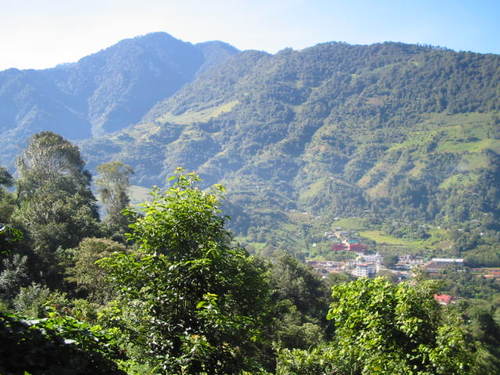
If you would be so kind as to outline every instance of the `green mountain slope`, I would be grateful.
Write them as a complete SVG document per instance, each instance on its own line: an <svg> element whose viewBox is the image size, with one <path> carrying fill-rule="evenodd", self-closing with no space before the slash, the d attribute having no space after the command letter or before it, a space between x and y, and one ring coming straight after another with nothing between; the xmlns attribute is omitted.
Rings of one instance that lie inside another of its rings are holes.
<svg viewBox="0 0 500 375"><path fill-rule="evenodd" d="M286 50L274 55L249 50L232 57L225 63L206 71L171 98L156 105L140 124L108 137L86 143L83 148L92 166L110 158L121 159L135 167L137 185L163 184L165 178L178 165L200 172L208 184L220 182L228 186L228 195L235 213L245 211L245 220L236 220L241 233L255 236L255 229L268 225L275 228L278 221L285 236L305 237L296 222L286 231L293 209L323 217L324 224L336 216L383 215L400 220L454 223L475 220L488 223L490 229L498 222L499 136L499 99L500 57L395 43L355 46L339 43L327 43L299 51ZM275 233L263 233L267 242Z"/></svg>

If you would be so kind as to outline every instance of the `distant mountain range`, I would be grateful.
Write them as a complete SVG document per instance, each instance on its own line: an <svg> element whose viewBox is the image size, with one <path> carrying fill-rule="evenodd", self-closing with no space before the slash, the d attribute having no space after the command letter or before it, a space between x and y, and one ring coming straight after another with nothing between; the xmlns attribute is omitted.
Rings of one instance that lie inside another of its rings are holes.
<svg viewBox="0 0 500 375"><path fill-rule="evenodd" d="M251 228L278 227L284 237L291 212L302 211L328 218L336 216L362 216L372 212L399 220L452 223L475 221L495 223L499 220L500 182L500 56L480 54L398 43L384 43L364 46L341 43L325 43L299 51L287 49L273 55L258 51L240 51L222 42L211 42L194 45L177 40L162 32L123 41L112 47L82 59L77 63L40 71L0 71L0 118L2 163L10 164L27 136L42 129L52 130L80 143L90 168L110 160L122 160L135 168L135 184L143 186L162 185L177 165L198 171L208 184L223 183L228 187L228 204L238 232L256 239L261 234L269 241L270 237Z"/></svg>
<svg viewBox="0 0 500 375"><path fill-rule="evenodd" d="M13 159L20 151L27 137L41 130L52 130L72 140L87 139L120 130L139 121L156 103L176 93L182 86L191 81L201 72L239 52L236 48L221 42L210 42L193 45L176 39L165 33L153 33L145 36L124 40L111 47L84 58L75 63L61 65L51 69L39 70L23 70L11 69L0 72L0 130L2 134L0 145L3 151L0 162L4 164L11 164Z"/></svg>

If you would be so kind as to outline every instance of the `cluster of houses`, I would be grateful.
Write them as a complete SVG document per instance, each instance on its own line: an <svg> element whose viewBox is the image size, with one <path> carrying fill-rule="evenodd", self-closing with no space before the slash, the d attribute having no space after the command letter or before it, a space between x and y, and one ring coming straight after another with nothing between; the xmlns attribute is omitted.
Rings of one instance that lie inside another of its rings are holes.
<svg viewBox="0 0 500 375"><path fill-rule="evenodd" d="M341 272L350 274L356 277L374 277L383 267L383 258L379 253L373 254L367 254L359 252L356 252L357 256L355 259L343 261L307 261L308 266L309 265L322 275L326 275L330 273L341 273Z"/></svg>
<svg viewBox="0 0 500 375"><path fill-rule="evenodd" d="M471 271L475 274L482 277L487 279L491 279L500 280L500 268L498 267L493 268L489 267L486 267L482 268L473 268Z"/></svg>
<svg viewBox="0 0 500 375"><path fill-rule="evenodd" d="M427 261L420 257L409 255L405 255L399 256L396 264L390 268L385 267L383 263L383 256L378 253L370 254L356 252L357 257L353 260L339 261L307 261L307 263L318 272L323 275L342 272L350 274L356 277L375 277L382 269L394 273L401 278L406 278L410 276L411 270L417 267L430 274L442 272L447 269L452 269L459 270L463 268L463 259L455 258L433 258Z"/></svg>
<svg viewBox="0 0 500 375"><path fill-rule="evenodd" d="M439 273L451 269L457 271L463 270L464 264L464 259L460 258L439 258L425 259L422 257L407 254L398 256L397 262L388 268L384 265L382 256L378 252L374 254L370 252L369 246L363 244L355 232L349 231L344 231L337 227L336 230L331 232L325 232L324 236L333 242L331 246L331 251L335 252L346 251L357 254L355 259L340 261L319 261L311 260L306 262L318 272L325 276L331 273L347 273L357 277L374 277L382 270L394 273L401 279L410 277L411 271L417 268L431 274ZM488 278L500 279L500 268L492 268L490 269L473 269L476 273ZM443 305L447 305L455 302L454 297L446 294L434 294L435 301Z"/></svg>
<svg viewBox="0 0 500 375"><path fill-rule="evenodd" d="M429 273L438 273L450 268L459 269L463 267L464 260L460 258L434 258L426 261L424 258L412 255L402 255L398 257L398 261L390 268L385 267L383 263L383 256L378 253L370 254L369 247L361 242L354 232L350 231L342 231L340 227L332 232L325 232L324 236L328 239L334 241L331 247L332 252L347 251L357 254L355 259L340 261L307 261L307 263L322 275L326 275L330 273L338 273L342 272L350 274L356 277L375 277L382 269L394 273L401 278L406 278L410 276L411 270L417 267Z"/></svg>
<svg viewBox="0 0 500 375"><path fill-rule="evenodd" d="M363 244L357 236L355 232L349 231L343 231L339 228L332 232L325 232L324 235L326 239L335 241L331 246L331 250L335 252L342 251L347 251L355 253L357 255L356 259L344 261L310 261L307 263L323 275L330 273L344 272L351 274L356 277L373 277L379 272L382 267L383 257L379 254L368 254L369 249L367 245Z"/></svg>
<svg viewBox="0 0 500 375"><path fill-rule="evenodd" d="M462 269L464 265L464 259L460 258L432 258L429 262L425 263L423 268L426 272L431 273L439 273L447 269Z"/></svg>

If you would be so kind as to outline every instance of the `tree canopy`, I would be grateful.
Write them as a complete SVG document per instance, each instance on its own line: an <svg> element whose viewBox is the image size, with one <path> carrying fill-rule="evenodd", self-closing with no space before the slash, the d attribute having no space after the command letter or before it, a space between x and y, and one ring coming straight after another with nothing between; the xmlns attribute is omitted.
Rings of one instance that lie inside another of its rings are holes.
<svg viewBox="0 0 500 375"><path fill-rule="evenodd" d="M98 177L95 182L98 188L98 193L101 201L106 211L106 216L104 220L108 227L110 232L119 234L128 231L128 226L131 220L121 212L129 205L130 201L128 194L128 189L130 185L129 181L129 177L133 174L133 170L130 166L117 161L100 164L97 168Z"/></svg>
<svg viewBox="0 0 500 375"><path fill-rule="evenodd" d="M430 375L443 374L462 374L468 371L471 361L470 353L466 343L465 333L460 329L461 323L459 317L447 313L432 299L437 287L431 282L425 282L415 285L408 283L394 284L383 278L371 279L359 279L353 282L334 286L332 290L332 301L328 315L335 325L335 339L333 344L337 347L339 367L348 369L354 374L426 374Z"/></svg>
<svg viewBox="0 0 500 375"><path fill-rule="evenodd" d="M268 294L263 265L243 249L231 244L231 235L224 227L225 220L219 209L221 188L206 193L196 186L199 179L195 174L184 174L178 170L171 188L164 192L154 191L152 201L144 204L142 214L132 226L131 238L138 246L137 251L127 254L118 254L102 261L121 293L122 306L123 310L133 310L137 319L135 331L145 335L142 339L147 349L144 355L165 374L236 374L245 369L253 369L256 365L257 346L267 306Z"/></svg>
<svg viewBox="0 0 500 375"><path fill-rule="evenodd" d="M66 249L76 247L83 238L98 233L98 213L95 198L90 188L91 176L84 168L84 162L81 157L78 148L59 135L49 132L42 132L33 136L25 150L18 159L18 201L19 207L14 214L14 220L24 227L29 233L33 249L39 258L42 273L47 280L55 276L57 262L55 258L55 253L58 248Z"/></svg>

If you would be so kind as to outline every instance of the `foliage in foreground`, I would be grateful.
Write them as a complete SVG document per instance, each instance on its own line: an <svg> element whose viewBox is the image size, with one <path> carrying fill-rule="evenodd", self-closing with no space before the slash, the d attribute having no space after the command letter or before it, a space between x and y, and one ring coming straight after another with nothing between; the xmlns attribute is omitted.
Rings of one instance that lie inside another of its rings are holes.
<svg viewBox="0 0 500 375"><path fill-rule="evenodd" d="M224 218L220 216L217 193L204 192L196 187L198 176L178 174L172 187L164 193L154 192L152 202L144 204L144 214L131 226L133 231L130 237L138 246L138 251L128 254L122 252L100 262L110 274L121 295L119 307L124 314L136 317L136 325L130 328L129 340L143 349L141 356L157 367L161 373L176 374L236 374L243 370L253 370L257 364L258 344L268 303L268 295L263 265L241 248L231 246L231 236L224 228Z"/></svg>
<svg viewBox="0 0 500 375"><path fill-rule="evenodd" d="M20 375L28 373L39 375L84 375L88 374L103 375L125 375L123 371L119 370L115 361L121 357L117 347L113 345L112 335L97 326L91 326L68 317L53 316L47 319L29 320L24 320L14 315L0 313L0 375Z"/></svg>
<svg viewBox="0 0 500 375"><path fill-rule="evenodd" d="M459 318L442 309L432 298L435 289L432 283L425 282L414 286L408 283L394 284L381 277L373 280L363 279L334 286L332 294L333 301L328 316L335 324L335 338L327 347L306 351L281 351L277 374L346 374L353 375L384 374L431 375L444 374L448 375L470 373L473 361L472 351L466 340L466 336Z"/></svg>

